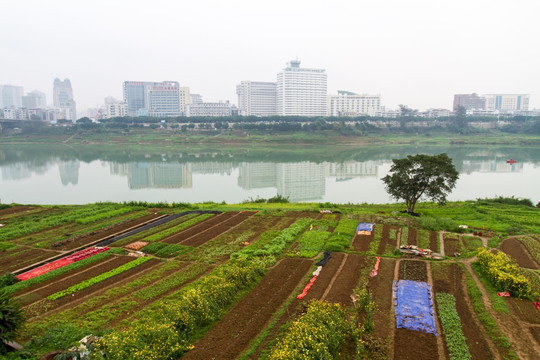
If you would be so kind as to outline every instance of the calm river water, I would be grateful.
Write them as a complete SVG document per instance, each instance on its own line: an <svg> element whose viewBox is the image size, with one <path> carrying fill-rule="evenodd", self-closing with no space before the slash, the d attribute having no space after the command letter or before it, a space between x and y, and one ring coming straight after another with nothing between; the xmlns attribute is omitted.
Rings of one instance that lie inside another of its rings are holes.
<svg viewBox="0 0 540 360"><path fill-rule="evenodd" d="M144 149L134 152L80 147L75 149L68 147L10 146L0 145L0 202L5 203L42 204L81 204L101 201L200 202L206 201L236 203L249 199L269 198L279 194L293 202L384 203L392 202L380 180L390 169L391 159L417 153L435 154L447 152L460 172L460 177L448 200L463 200L499 196L511 196L529 198L536 204L540 199L540 148L490 147L427 147L403 146L358 148L337 152L333 150L303 153L280 151L278 155L271 151L218 151L214 150L193 152L186 149L159 154L145 153ZM510 157L518 161L513 164L506 163Z"/></svg>

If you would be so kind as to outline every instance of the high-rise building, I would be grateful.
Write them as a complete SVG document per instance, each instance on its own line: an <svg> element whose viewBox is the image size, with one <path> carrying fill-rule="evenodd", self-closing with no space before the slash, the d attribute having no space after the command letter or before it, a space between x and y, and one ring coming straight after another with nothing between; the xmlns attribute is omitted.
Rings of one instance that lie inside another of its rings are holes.
<svg viewBox="0 0 540 360"><path fill-rule="evenodd" d="M490 94L488 95L483 95L486 99L486 110L491 111L511 111L528 110L529 106L529 94Z"/></svg>
<svg viewBox="0 0 540 360"><path fill-rule="evenodd" d="M37 90L35 90L22 97L22 107L29 109L42 109L46 107L46 94Z"/></svg>
<svg viewBox="0 0 540 360"><path fill-rule="evenodd" d="M454 95L453 110L454 112L457 111L458 107L461 106L468 110L485 110L486 106L486 97L480 96L475 93L470 94L458 94Z"/></svg>
<svg viewBox="0 0 540 360"><path fill-rule="evenodd" d="M353 116L364 115L375 116L381 113L380 95L357 94L346 91L338 91L338 95L329 95L328 100L327 115L339 117L344 116Z"/></svg>
<svg viewBox="0 0 540 360"><path fill-rule="evenodd" d="M277 95L276 90L276 83L270 82L264 82L242 81L240 85L237 85L238 104L240 115L247 116L268 116L277 115L276 98Z"/></svg>
<svg viewBox="0 0 540 360"><path fill-rule="evenodd" d="M190 94L190 104L199 104L203 103L202 95L198 94Z"/></svg>
<svg viewBox="0 0 540 360"><path fill-rule="evenodd" d="M123 86L124 100L127 106L129 116L138 116L142 115L155 116L179 116L183 114L185 105L189 103L190 96L188 87L180 87L178 82L174 81L154 82L126 81Z"/></svg>
<svg viewBox="0 0 540 360"><path fill-rule="evenodd" d="M300 60L294 60L289 62L287 67L277 74L277 114L284 116L326 116L327 102L327 75L325 69L318 69L300 68Z"/></svg>
<svg viewBox="0 0 540 360"><path fill-rule="evenodd" d="M182 115L180 107L180 94L179 83L171 81L172 82L163 82L149 87L148 92L148 105L147 107L149 116L157 117L178 116Z"/></svg>
<svg viewBox="0 0 540 360"><path fill-rule="evenodd" d="M53 96L53 101L54 107L59 110L59 115L58 119L65 119L73 121L77 121L76 104L73 97L73 92L70 80L66 78L63 82L58 78L54 79Z"/></svg>
<svg viewBox="0 0 540 360"><path fill-rule="evenodd" d="M17 108L22 107L22 99L24 91L23 87L11 85L0 85L0 108L8 107L12 107Z"/></svg>

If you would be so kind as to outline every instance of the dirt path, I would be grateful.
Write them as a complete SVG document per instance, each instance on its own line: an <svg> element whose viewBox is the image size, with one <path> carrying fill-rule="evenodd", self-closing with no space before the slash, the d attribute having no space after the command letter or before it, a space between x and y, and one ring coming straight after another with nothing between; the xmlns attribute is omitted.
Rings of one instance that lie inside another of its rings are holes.
<svg viewBox="0 0 540 360"><path fill-rule="evenodd" d="M533 337L530 331L523 331L523 329L529 328L529 324L525 322L501 313L494 310L488 293L474 271L471 264L477 258L472 258L462 262L471 275L482 294L482 299L486 308L492 317L497 320L500 330L505 337L509 339L513 349L519 357L521 359L537 359L540 352L540 346ZM522 331L515 331L519 329Z"/></svg>
<svg viewBox="0 0 540 360"><path fill-rule="evenodd" d="M440 249L440 253L444 258L445 254L444 239L444 231L439 231Z"/></svg>

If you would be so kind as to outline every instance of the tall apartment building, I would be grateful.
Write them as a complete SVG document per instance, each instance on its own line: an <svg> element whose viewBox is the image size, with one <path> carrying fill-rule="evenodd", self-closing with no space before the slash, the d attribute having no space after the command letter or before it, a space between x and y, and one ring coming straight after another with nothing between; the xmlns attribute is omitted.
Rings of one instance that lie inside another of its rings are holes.
<svg viewBox="0 0 540 360"><path fill-rule="evenodd" d="M159 117L164 116L179 116L183 114L185 105L189 103L190 96L188 87L180 87L178 82L174 81L154 82L126 81L123 86L124 101L127 105L128 113L129 116L137 116L142 114Z"/></svg>
<svg viewBox="0 0 540 360"><path fill-rule="evenodd" d="M346 91L338 91L338 95L328 95L327 115L336 117L365 115L374 116L380 114L381 110L381 102L380 95L357 94Z"/></svg>
<svg viewBox="0 0 540 360"><path fill-rule="evenodd" d="M17 108L22 107L22 99L24 91L23 87L11 85L0 85L0 108L8 107L12 107Z"/></svg>
<svg viewBox="0 0 540 360"><path fill-rule="evenodd" d="M46 107L46 94L37 90L35 90L22 97L22 107L29 109L42 109Z"/></svg>
<svg viewBox="0 0 540 360"><path fill-rule="evenodd" d="M486 106L486 98L475 93L470 94L458 94L454 95L453 110L455 113L459 106L463 106L467 110L485 110Z"/></svg>
<svg viewBox="0 0 540 360"><path fill-rule="evenodd" d="M65 119L73 121L77 121L76 104L73 97L73 92L70 80L66 78L63 82L58 78L54 79L53 96L53 101L54 107L59 110L58 119Z"/></svg>
<svg viewBox="0 0 540 360"><path fill-rule="evenodd" d="M268 116L277 115L276 98L277 95L276 90L276 83L270 82L241 81L240 85L237 85L236 92L238 96L238 105L239 111L241 116Z"/></svg>
<svg viewBox="0 0 540 360"><path fill-rule="evenodd" d="M277 114L283 116L326 116L327 102L327 75L325 69L318 69L300 68L300 61L294 60L289 62L287 67L277 74Z"/></svg>
<svg viewBox="0 0 540 360"><path fill-rule="evenodd" d="M502 111L527 110L529 109L529 94L490 94L488 95L483 95L486 99L486 110L491 111Z"/></svg>

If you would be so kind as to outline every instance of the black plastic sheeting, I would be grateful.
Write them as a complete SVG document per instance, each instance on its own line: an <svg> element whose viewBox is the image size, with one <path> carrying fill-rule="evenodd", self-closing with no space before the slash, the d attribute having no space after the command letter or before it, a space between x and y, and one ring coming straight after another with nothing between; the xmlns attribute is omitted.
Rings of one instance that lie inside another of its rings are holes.
<svg viewBox="0 0 540 360"><path fill-rule="evenodd" d="M220 214L220 211L188 211L180 213L171 215L160 219L156 221L135 229L123 234L104 241L95 246L106 246L112 243L127 237L152 228L166 223L185 215L194 213L201 214L213 213L214 214Z"/></svg>
<svg viewBox="0 0 540 360"><path fill-rule="evenodd" d="M331 257L331 252L325 250L323 259L322 259L317 263L315 264L318 266L325 266L327 262L328 262Z"/></svg>

